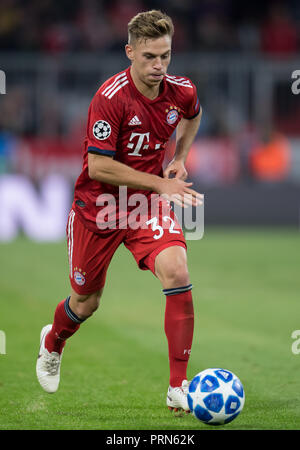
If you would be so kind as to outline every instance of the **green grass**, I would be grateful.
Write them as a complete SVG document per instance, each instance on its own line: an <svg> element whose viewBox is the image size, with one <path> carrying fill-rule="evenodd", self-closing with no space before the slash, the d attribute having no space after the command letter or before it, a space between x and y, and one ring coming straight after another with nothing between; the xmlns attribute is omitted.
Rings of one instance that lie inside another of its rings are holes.
<svg viewBox="0 0 300 450"><path fill-rule="evenodd" d="M176 418L165 408L165 399L168 382L167 344L163 329L165 300L159 283L150 272L139 271L130 253L123 246L116 252L108 274L107 283L100 308L68 342L64 353L60 388L55 395L43 393L35 377L35 363L38 350L40 328L47 323L51 323L56 304L68 294L69 288L66 246L64 242L56 244L36 244L20 238L11 244L0 244L0 284L1 304L0 327L7 335L6 355L0 355L0 429L26 429L185 430L215 429L199 422L192 416ZM189 241L189 267L194 288L195 328L193 348L188 371L189 378L207 367L222 367L234 371L244 384L246 399L244 410L237 419L223 428L230 429L300 429L300 356L292 353L292 330L300 329L299 276L299 232L287 229L271 230L208 230L201 241Z"/></svg>

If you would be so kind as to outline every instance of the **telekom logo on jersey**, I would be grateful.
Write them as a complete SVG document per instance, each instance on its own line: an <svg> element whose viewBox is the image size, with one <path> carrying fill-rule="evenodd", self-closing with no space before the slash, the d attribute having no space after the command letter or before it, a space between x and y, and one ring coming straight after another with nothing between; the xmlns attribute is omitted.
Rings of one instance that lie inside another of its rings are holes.
<svg viewBox="0 0 300 450"><path fill-rule="evenodd" d="M149 148L149 144L150 132L144 133L136 133L132 132L129 141L131 141L127 144L127 148L132 149L133 149L133 152L127 154L129 155L140 156L142 156L142 154L138 152L142 149L147 149ZM156 144L155 146L155 150L157 150L160 148L161 144ZM143 143L146 142L145 144Z"/></svg>
<svg viewBox="0 0 300 450"><path fill-rule="evenodd" d="M154 239L159 240L166 232L174 235L176 240L176 234L180 234L182 228L185 232L185 239L190 240L196 240L201 239L204 233L204 203L194 207L188 206L191 199L189 195L184 196L185 209L175 203L172 209L170 201L171 199L164 195L154 194L147 196L141 193L128 194L127 186L119 186L119 191L118 200L114 195L107 193L99 195L95 205L102 207L98 213L96 219L97 226L100 230L111 229L125 229L129 228L135 230L139 228L151 230ZM142 144L134 150L136 155Z"/></svg>

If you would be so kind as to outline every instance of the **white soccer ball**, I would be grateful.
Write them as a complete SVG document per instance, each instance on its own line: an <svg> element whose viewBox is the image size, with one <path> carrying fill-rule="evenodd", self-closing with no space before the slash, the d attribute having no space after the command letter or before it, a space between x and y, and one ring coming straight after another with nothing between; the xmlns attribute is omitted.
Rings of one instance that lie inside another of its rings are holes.
<svg viewBox="0 0 300 450"><path fill-rule="evenodd" d="M243 385L237 376L230 371L220 368L210 368L199 373L194 377L189 386L188 401L189 407L194 416L203 423L215 425L220 425L228 423L235 419L243 409L245 401L245 395Z"/></svg>

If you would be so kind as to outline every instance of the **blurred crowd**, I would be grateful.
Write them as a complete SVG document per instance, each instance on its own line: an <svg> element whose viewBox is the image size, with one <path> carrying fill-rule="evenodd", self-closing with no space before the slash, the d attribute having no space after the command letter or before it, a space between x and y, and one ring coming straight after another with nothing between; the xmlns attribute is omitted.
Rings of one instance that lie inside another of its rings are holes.
<svg viewBox="0 0 300 450"><path fill-rule="evenodd" d="M207 51L258 51L275 55L292 55L300 49L300 2L296 0L289 0L277 2L271 0L244 2L233 0L113 0L61 0L57 2L50 0L0 0L0 51L40 51L50 53L88 51L110 51L119 50L127 40L127 24L131 17L141 11L155 8L163 10L173 18L175 26L174 49L180 51L194 50Z"/></svg>

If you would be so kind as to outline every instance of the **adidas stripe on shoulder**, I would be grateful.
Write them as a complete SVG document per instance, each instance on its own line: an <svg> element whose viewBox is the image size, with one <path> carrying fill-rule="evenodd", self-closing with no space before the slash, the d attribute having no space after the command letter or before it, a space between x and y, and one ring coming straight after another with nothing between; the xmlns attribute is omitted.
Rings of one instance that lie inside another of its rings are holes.
<svg viewBox="0 0 300 450"><path fill-rule="evenodd" d="M193 86L191 82L188 78L184 77L171 76L171 75L166 74L165 78L168 82L179 86L183 86L189 88L193 88Z"/></svg>
<svg viewBox="0 0 300 450"><path fill-rule="evenodd" d="M129 81L127 77L126 72L123 72L115 77L109 85L103 90L101 94L110 99L122 88L127 84L129 83Z"/></svg>

